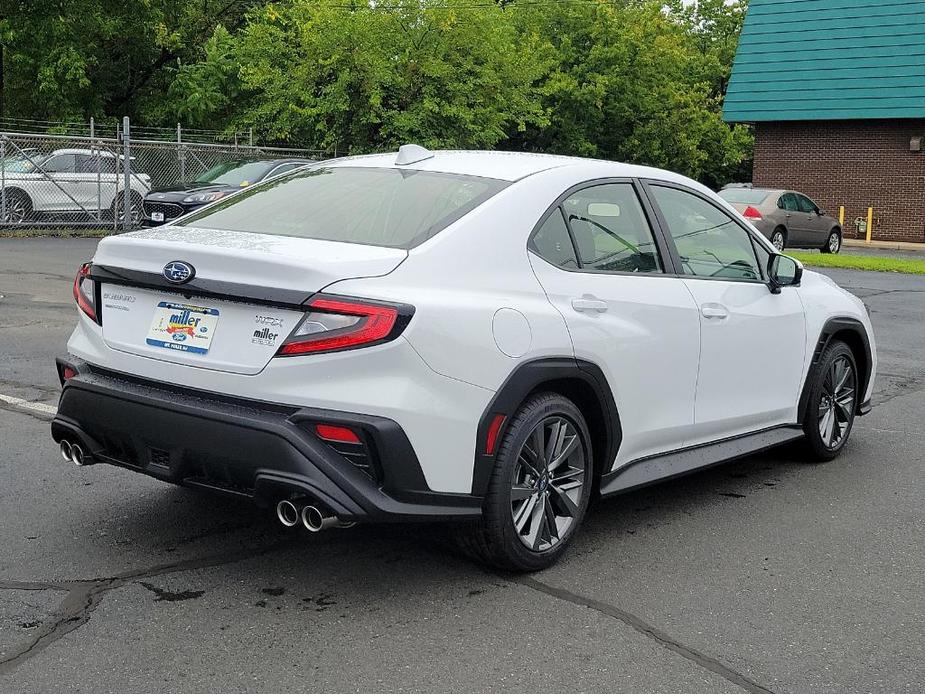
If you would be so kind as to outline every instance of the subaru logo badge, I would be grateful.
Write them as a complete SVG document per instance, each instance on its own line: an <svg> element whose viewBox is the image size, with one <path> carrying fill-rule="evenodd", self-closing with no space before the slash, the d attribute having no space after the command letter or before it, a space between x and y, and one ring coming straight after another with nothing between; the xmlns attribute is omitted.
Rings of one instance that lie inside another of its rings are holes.
<svg viewBox="0 0 925 694"><path fill-rule="evenodd" d="M163 272L164 277L171 283L180 284L190 281L195 276L195 269L188 263L181 261L172 261L164 267Z"/></svg>

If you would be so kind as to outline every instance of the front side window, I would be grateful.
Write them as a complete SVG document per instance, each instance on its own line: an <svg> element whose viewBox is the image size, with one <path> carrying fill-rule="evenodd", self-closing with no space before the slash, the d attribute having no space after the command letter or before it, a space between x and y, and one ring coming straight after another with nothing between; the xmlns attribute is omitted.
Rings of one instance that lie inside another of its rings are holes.
<svg viewBox="0 0 925 694"><path fill-rule="evenodd" d="M509 185L507 181L473 176L384 168L343 166L302 170L271 178L266 182L230 197L186 218L182 225L211 229L297 237L408 249L425 241Z"/></svg>
<svg viewBox="0 0 925 694"><path fill-rule="evenodd" d="M651 189L677 248L684 274L701 277L736 279L761 281L762 274L749 233L724 212L700 197L686 191L653 184Z"/></svg>
<svg viewBox="0 0 925 694"><path fill-rule="evenodd" d="M572 234L582 268L601 272L662 272L662 266L652 232L634 189L630 183L614 183L594 186L578 191L563 201L561 208Z"/></svg>
<svg viewBox="0 0 925 694"><path fill-rule="evenodd" d="M70 154L51 155L40 167L47 173L75 173L75 155Z"/></svg>
<svg viewBox="0 0 925 694"><path fill-rule="evenodd" d="M800 209L800 211L807 213L815 213L818 208L810 199L802 195L797 196Z"/></svg>

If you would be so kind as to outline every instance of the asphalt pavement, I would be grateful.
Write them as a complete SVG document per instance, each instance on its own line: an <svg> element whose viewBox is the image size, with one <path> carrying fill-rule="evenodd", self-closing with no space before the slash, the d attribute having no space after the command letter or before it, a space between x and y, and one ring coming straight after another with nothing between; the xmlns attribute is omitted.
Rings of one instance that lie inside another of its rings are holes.
<svg viewBox="0 0 925 694"><path fill-rule="evenodd" d="M826 272L870 305L882 363L871 415L859 420L842 457L826 465L805 465L794 448L776 450L603 502L592 511L572 551L556 567L526 578L493 573L456 556L438 526L359 527L316 534L282 530L269 513L102 465L79 469L62 461L49 435L48 414L59 392L52 357L62 352L75 318L70 286L78 263L90 257L96 241L73 239L0 239L0 680L3 693L322 692L776 692L922 692L925 678L925 277L836 270Z"/></svg>

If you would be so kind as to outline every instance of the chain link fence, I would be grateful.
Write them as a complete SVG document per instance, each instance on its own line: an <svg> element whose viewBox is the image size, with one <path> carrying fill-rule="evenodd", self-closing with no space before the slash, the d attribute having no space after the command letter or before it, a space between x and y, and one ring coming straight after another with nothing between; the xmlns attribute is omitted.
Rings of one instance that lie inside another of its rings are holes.
<svg viewBox="0 0 925 694"><path fill-rule="evenodd" d="M309 161L326 158L326 153L317 151L225 143L185 142L179 127L174 140L133 138L130 124L126 118L113 137L107 137L0 131L0 230L20 229L87 228L117 232L135 229L145 223L168 221L184 211L182 201L165 203L155 199L176 199L176 192L209 186L241 187Z"/></svg>

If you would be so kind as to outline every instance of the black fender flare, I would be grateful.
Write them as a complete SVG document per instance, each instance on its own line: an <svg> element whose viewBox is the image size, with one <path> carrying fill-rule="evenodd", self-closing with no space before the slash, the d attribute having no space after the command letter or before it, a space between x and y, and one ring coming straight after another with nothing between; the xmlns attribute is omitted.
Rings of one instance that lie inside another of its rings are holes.
<svg viewBox="0 0 925 694"><path fill-rule="evenodd" d="M857 336L863 352L863 363L859 363L860 379L856 401L856 414L863 415L870 411L870 402L861 402L861 398L866 392L870 380L872 368L872 353L869 336L865 327L861 321L855 318L847 317L835 317L826 321L816 342L811 363L801 393L798 406L797 419L799 423L803 422L807 413L808 402L812 384L818 369L818 363L821 356L837 333L848 331Z"/></svg>
<svg viewBox="0 0 925 694"><path fill-rule="evenodd" d="M525 362L517 366L507 378L486 408L478 423L472 486L472 494L484 498L496 458L497 446L491 454L486 452L486 444L489 430L497 415L504 415L504 420L497 434L498 442L503 437L511 418L530 393L541 388L545 384L553 385L557 382L577 380L589 386L598 402L602 415L604 446L600 452L601 460L610 461L615 459L622 437L622 430L618 412L611 388L602 370L594 363L572 357L547 357Z"/></svg>

